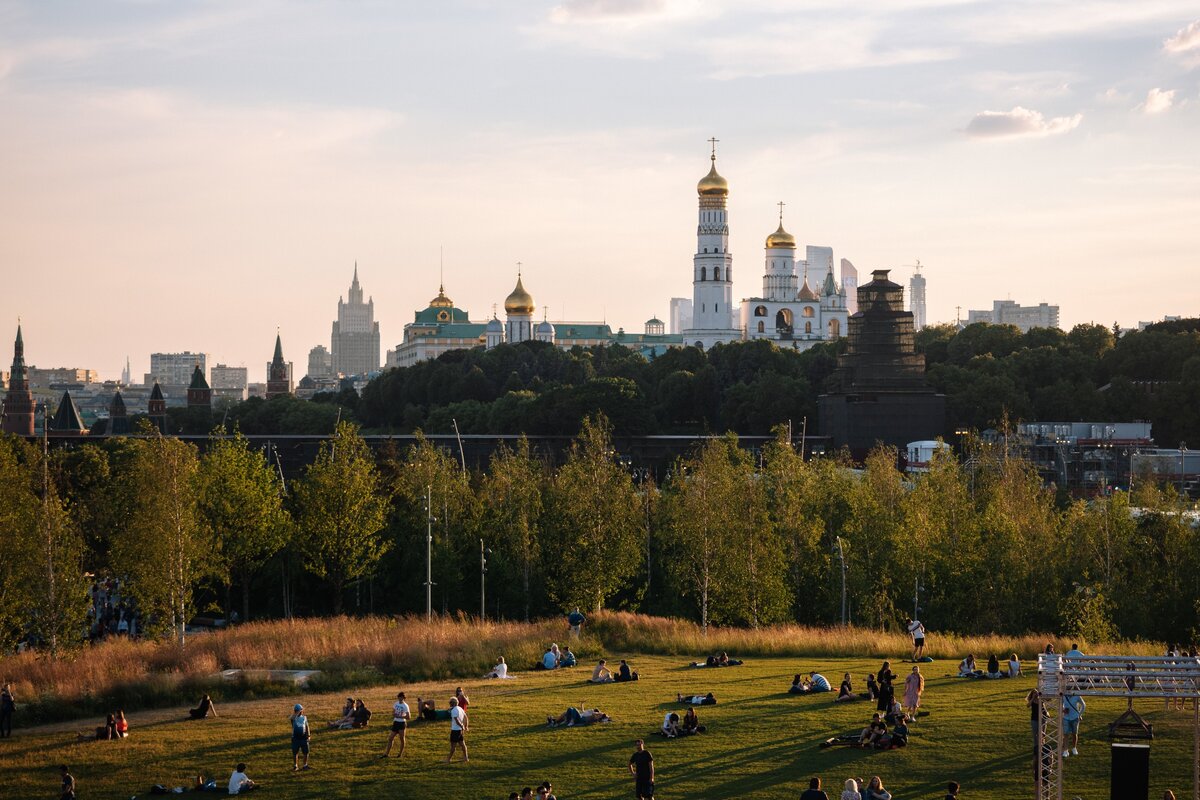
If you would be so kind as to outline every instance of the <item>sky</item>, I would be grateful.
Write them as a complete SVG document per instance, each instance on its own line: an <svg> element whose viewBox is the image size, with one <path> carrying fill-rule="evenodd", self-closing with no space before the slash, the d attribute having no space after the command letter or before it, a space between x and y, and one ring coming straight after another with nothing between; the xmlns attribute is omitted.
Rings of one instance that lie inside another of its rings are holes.
<svg viewBox="0 0 1200 800"><path fill-rule="evenodd" d="M708 171L709 137L718 137L718 168L728 180L735 299L760 294L764 237L775 229L778 201L799 244L828 245L865 275L880 268L905 285L918 258L928 280L929 321L947 321L999 299L1060 304L1064 327L1091 321L1112 325L1200 312L1200 11L1194 0L985 1L961 0L441 0L437 2L150 2L0 2L0 343L21 318L31 365L88 367L116 379L128 354L136 377L148 370L150 352L201 351L262 381L278 328L286 355L303 375L309 348L324 343L356 262L364 291L373 297L385 351L402 340L403 325L437 293L440 263L447 294L475 319L486 319L511 290L521 261L524 284L551 319L602 320L637 332L651 315L666 319L670 297L690 297L698 179Z"/></svg>

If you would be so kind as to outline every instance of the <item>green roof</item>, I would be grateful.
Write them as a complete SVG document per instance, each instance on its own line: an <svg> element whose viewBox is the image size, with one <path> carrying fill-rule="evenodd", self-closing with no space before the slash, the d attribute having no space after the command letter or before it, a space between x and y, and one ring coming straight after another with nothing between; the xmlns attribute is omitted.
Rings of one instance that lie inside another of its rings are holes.
<svg viewBox="0 0 1200 800"><path fill-rule="evenodd" d="M464 321L460 323L450 323L436 324L436 330L412 334L416 338L440 338L471 339L483 337L487 325L480 323L472 323Z"/></svg>
<svg viewBox="0 0 1200 800"><path fill-rule="evenodd" d="M567 323L555 323L555 340L590 339L612 339L614 335L610 327L606 324L574 323Z"/></svg>
<svg viewBox="0 0 1200 800"><path fill-rule="evenodd" d="M469 323L469 316L467 311L454 307L438 307L430 306L425 309L414 314L414 323L425 324Z"/></svg>

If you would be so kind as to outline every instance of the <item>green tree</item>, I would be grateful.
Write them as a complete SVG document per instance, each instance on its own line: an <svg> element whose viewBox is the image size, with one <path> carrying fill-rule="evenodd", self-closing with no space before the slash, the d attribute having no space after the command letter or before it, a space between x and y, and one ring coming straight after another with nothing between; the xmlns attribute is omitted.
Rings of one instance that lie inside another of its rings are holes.
<svg viewBox="0 0 1200 800"><path fill-rule="evenodd" d="M580 434L573 443L567 461L559 471L552 485L553 535L543 557L551 596L564 610L577 605L598 610L627 584L629 578L638 571L642 562L640 527L640 507L630 474L616 461L611 443L611 429L606 419L602 416L595 419L585 418Z"/></svg>
<svg viewBox="0 0 1200 800"><path fill-rule="evenodd" d="M0 434L0 651L9 652L22 632L32 605L32 595L27 578L30 560L29 547L30 532L35 526L33 514L39 503L38 497L33 490L33 470L30 463L32 454L30 447L18 437Z"/></svg>
<svg viewBox="0 0 1200 800"><path fill-rule="evenodd" d="M212 570L212 542L206 535L197 510L196 480L199 462L195 446L171 437L150 436L136 443L134 456L124 477L129 483L134 505L128 524L112 536L112 563L117 572L128 577L131 594L137 601L149 631L172 629L180 647L185 644L185 626L194 613L194 591L199 582L210 575Z"/></svg>
<svg viewBox="0 0 1200 800"><path fill-rule="evenodd" d="M378 475L372 454L353 423L341 422L331 440L323 443L315 461L307 468L303 479L294 484L299 548L305 568L313 574L328 581L332 590L334 613L341 613L344 605L344 591L348 584L370 574L390 545L380 534L386 523L388 504L380 489Z"/></svg>
<svg viewBox="0 0 1200 800"><path fill-rule="evenodd" d="M201 460L198 478L198 511L222 557L221 579L226 589L226 615L232 611L231 586L235 579L242 587L242 619L250 619L250 596L253 577L264 564L287 543L291 519L282 506L283 489L280 478L262 450L251 448L247 439L239 432L226 438L223 428L213 432L207 451Z"/></svg>
<svg viewBox="0 0 1200 800"><path fill-rule="evenodd" d="M540 525L543 512L542 495L546 485L545 472L541 464L531 456L528 439L522 435L514 450L503 444L493 455L481 488L486 517L486 526L495 544L514 555L520 571L525 620L529 621L532 576L540 557L541 549Z"/></svg>
<svg viewBox="0 0 1200 800"><path fill-rule="evenodd" d="M26 563L28 585L33 605L32 632L49 647L50 657L56 657L65 649L72 649L81 643L86 627L88 600L88 584L83 571L83 539L63 503L55 493L52 484L47 484L45 495L37 505L28 550L30 557Z"/></svg>

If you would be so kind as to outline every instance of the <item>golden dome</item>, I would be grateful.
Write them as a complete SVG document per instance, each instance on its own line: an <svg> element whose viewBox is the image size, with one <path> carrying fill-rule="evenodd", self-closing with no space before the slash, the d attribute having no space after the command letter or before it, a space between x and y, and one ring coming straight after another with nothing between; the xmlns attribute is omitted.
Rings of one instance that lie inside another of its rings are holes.
<svg viewBox="0 0 1200 800"><path fill-rule="evenodd" d="M728 182L716 171L715 164L715 156L713 156L710 171L706 176L699 181L697 189L699 195L703 196L708 195L713 195L728 196Z"/></svg>
<svg viewBox="0 0 1200 800"><path fill-rule="evenodd" d="M507 314L528 315L533 313L535 309L534 301L532 297L524 288L520 276L518 276L518 280L515 288L505 300L504 307Z"/></svg>
<svg viewBox="0 0 1200 800"><path fill-rule="evenodd" d="M452 308L453 304L450 298L445 295L443 286L439 285L439 293L434 299L430 301L430 307L445 308Z"/></svg>
<svg viewBox="0 0 1200 800"><path fill-rule="evenodd" d="M776 231L768 236L765 244L766 248L789 248L794 249L796 246L796 240L791 234L784 230L781 221Z"/></svg>

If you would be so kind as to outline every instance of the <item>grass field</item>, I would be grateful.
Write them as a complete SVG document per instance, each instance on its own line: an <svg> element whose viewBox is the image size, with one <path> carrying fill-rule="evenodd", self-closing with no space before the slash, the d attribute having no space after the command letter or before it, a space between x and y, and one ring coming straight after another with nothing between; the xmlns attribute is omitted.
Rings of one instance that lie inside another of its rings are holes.
<svg viewBox="0 0 1200 800"><path fill-rule="evenodd" d="M658 770L659 798L796 798L812 775L820 775L835 799L846 777L880 775L897 800L941 798L948 778L963 783L962 798L1031 798L1029 716L1022 699L1034 680L969 681L950 677L954 662L927 663L924 707L931 714L915 723L908 749L886 752L817 748L830 735L862 727L873 709L867 702L833 703L833 693L807 697L786 694L793 673L817 668L836 685L844 671L852 672L859 689L866 672L878 669L879 660L759 658L732 669L690 669L680 657L628 656L643 679L633 684L587 686L590 665L551 673L523 672L510 681L479 680L405 685L409 700L432 694L443 708L457 684L471 696L470 763L446 765L448 722L414 724L404 759L380 760L396 687L373 687L362 692L377 718L366 731L325 731L322 723L336 715L345 693L298 695L313 722L312 771L292 774L287 719L293 699L252 700L219 706L220 718L186 722L181 708L130 714L132 736L125 741L76 743L74 733L85 724L60 724L18 729L12 739L0 740L0 799L57 797L57 764L69 763L79 783L79 798L124 798L147 795L151 784L189 785L198 772L225 782L234 762L246 760L249 774L266 786L254 796L293 798L438 798L505 800L509 793L549 778L560 798L633 797L626 765L635 738L645 736ZM1182 797L1191 797L1191 711L1165 711L1160 701L1139 708L1156 727L1151 759L1151 798L1171 787ZM1093 700L1085 717L1079 757L1067 760L1067 797L1108 798L1109 759L1105 725L1124 709L1120 701ZM707 734L670 741L652 735L678 692L716 692L720 705L698 709ZM612 724L549 730L544 717L562 712L568 705L601 707L615 718Z"/></svg>

